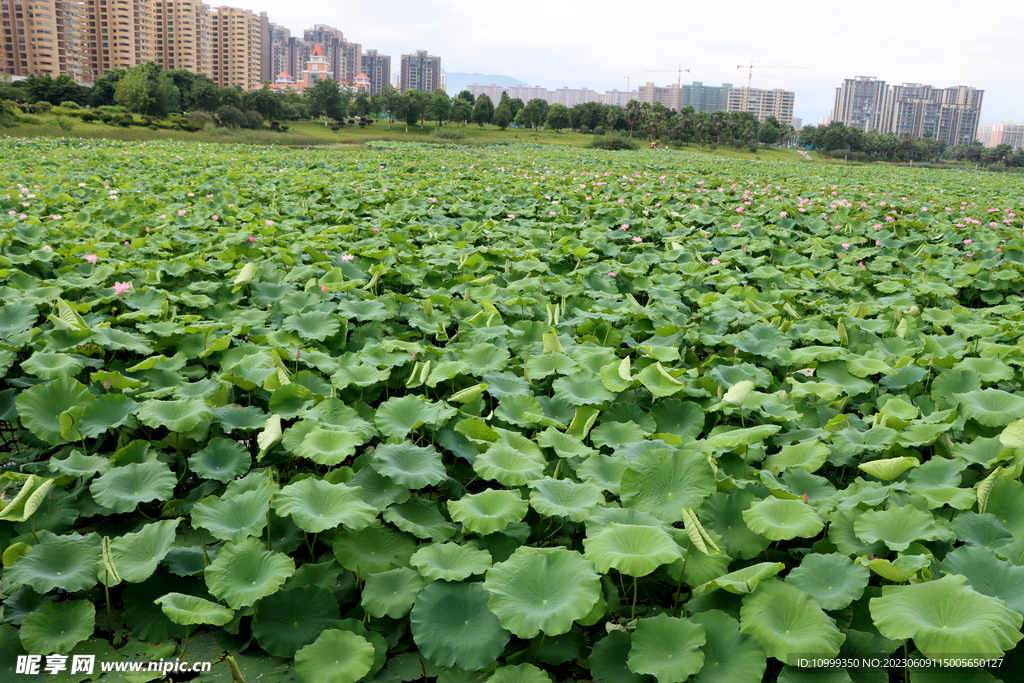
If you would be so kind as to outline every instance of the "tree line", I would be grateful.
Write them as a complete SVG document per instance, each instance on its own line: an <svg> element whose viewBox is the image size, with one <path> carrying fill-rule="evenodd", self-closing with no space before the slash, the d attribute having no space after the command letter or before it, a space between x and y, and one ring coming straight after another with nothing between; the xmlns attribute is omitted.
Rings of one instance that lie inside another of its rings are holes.
<svg viewBox="0 0 1024 683"><path fill-rule="evenodd" d="M799 144L813 146L822 156L858 161L883 161L900 163L952 161L979 164L987 166L1024 167L1024 148L1015 151L1009 144L1001 144L988 149L977 141L967 145L949 146L943 141L928 135L917 139L908 134L880 133L876 130L866 131L837 122L822 126L807 125L800 130Z"/></svg>

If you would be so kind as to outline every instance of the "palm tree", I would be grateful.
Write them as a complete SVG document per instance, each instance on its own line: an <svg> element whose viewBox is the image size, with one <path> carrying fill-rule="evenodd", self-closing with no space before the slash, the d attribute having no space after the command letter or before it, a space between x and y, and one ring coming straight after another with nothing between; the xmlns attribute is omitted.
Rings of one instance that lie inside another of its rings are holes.
<svg viewBox="0 0 1024 683"><path fill-rule="evenodd" d="M642 105L637 100L633 99L627 103L625 110L625 117L630 128L630 132L629 136L632 138L634 126L640 121L643 114Z"/></svg>

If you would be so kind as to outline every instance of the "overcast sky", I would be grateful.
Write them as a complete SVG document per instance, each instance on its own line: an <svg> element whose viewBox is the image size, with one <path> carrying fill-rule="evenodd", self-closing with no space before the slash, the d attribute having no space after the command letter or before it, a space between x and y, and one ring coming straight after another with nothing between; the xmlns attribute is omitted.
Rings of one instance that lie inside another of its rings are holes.
<svg viewBox="0 0 1024 683"><path fill-rule="evenodd" d="M970 85L985 90L981 121L1024 120L1024 70L1020 56L1020 29L1024 22L1024 0L991 0L975 3L958 0L878 0L795 2L788 0L742 0L591 2L540 0L493 2L462 0L396 0L335 4L318 0L291 0L287 3L250 0L253 11L267 11L271 21L290 28L294 36L318 22L341 29L348 39L392 56L393 71L398 70L398 56L421 48L441 57L445 71L502 74L549 88L625 89L629 74L633 90L638 82L675 83L677 73L643 73L648 70L684 68L683 82L701 81L706 85L747 85L748 70L735 67L753 61L753 87L795 90L795 115L815 124L832 110L835 88L848 76L874 76L889 83L917 82L939 87ZM768 66L808 68L772 70Z"/></svg>

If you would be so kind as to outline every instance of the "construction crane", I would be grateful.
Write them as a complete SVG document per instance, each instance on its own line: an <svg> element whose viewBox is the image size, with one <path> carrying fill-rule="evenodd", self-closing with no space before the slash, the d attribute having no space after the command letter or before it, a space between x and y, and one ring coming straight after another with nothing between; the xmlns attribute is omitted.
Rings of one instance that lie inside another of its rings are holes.
<svg viewBox="0 0 1024 683"><path fill-rule="evenodd" d="M748 86L744 96L744 110L749 110L749 100L752 81L752 73L755 66L752 61L749 65L737 65L737 69L748 68ZM811 68L801 66L797 67L783 66L767 66L757 65L756 68L773 69L806 69Z"/></svg>
<svg viewBox="0 0 1024 683"><path fill-rule="evenodd" d="M674 70L645 70L645 72L655 73L672 72L677 72L677 96L675 109L677 113L680 111L681 83L681 76L682 72L690 72L690 69L682 69L681 65Z"/></svg>

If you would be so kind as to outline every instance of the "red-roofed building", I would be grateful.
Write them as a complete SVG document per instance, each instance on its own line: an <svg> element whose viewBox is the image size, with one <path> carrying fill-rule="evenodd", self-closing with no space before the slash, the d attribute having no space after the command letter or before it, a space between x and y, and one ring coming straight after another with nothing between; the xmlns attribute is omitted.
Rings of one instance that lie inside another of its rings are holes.
<svg viewBox="0 0 1024 683"><path fill-rule="evenodd" d="M307 88L312 87L317 80L335 78L330 68L329 60L325 56L321 44L317 43L311 53L306 67L302 72L300 79L295 79L285 71L277 76L274 83L269 86L272 90L292 90L298 92L304 92Z"/></svg>

